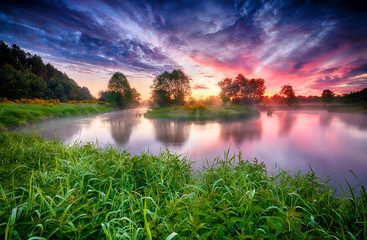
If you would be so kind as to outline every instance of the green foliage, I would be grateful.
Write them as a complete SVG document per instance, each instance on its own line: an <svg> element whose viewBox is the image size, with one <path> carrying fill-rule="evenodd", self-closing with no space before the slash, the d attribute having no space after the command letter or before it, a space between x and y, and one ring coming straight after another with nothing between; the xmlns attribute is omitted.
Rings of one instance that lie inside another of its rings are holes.
<svg viewBox="0 0 367 240"><path fill-rule="evenodd" d="M190 79L180 70L173 70L171 73L166 71L160 75L156 77L153 81L153 85L151 86L152 90L152 101L155 108L158 107L177 105L183 105L186 97L190 97L191 93Z"/></svg>
<svg viewBox="0 0 367 240"><path fill-rule="evenodd" d="M21 72L16 70L9 64L6 64L1 67L0 72L0 96L10 99L31 98L38 98L43 97L46 89L46 83L40 78L33 74L28 71Z"/></svg>
<svg viewBox="0 0 367 240"><path fill-rule="evenodd" d="M259 112L255 109L249 106L243 105L219 106L212 106L198 105L194 107L190 105L186 105L184 106L176 106L168 107L147 111L144 116L148 118L159 118L181 120L205 120L228 119L234 119L260 115Z"/></svg>
<svg viewBox="0 0 367 240"><path fill-rule="evenodd" d="M0 41L0 97L5 97L8 99L33 98L39 98L58 99L63 102L70 100L78 100L93 99L89 91L86 87L80 88L75 81L71 79L65 74L59 71L50 64L44 64L40 56L28 54L14 44L10 48L2 41Z"/></svg>
<svg viewBox="0 0 367 240"><path fill-rule="evenodd" d="M250 79L246 78L243 74L239 74L233 81L231 78L227 78L217 83L221 89L220 96L224 104L225 102L231 101L236 104L244 103L248 103L259 102L261 98L264 94L266 88L264 79L259 78L255 79L256 78Z"/></svg>
<svg viewBox="0 0 367 240"><path fill-rule="evenodd" d="M108 86L108 91L104 92L100 92L101 97L100 100L107 101L111 103L113 103L123 108L125 108L133 106L138 105L141 99L140 100L140 95L135 88L131 88L131 87L125 75L119 72L116 72L111 78L109 81Z"/></svg>
<svg viewBox="0 0 367 240"><path fill-rule="evenodd" d="M6 239L188 239L367 239L367 194L363 185L355 189L345 190L346 197L336 195L334 190L328 183L317 178L312 169L307 173L293 176L282 170L270 175L262 163L244 161L240 154L233 156L225 153L223 158L218 158L208 162L201 172L194 173L190 161L168 151L155 155L144 152L139 155L132 155L124 150L108 146L102 148L90 143L83 145L76 143L70 146L66 146L56 139L46 140L34 133L0 132L0 238Z"/></svg>
<svg viewBox="0 0 367 240"><path fill-rule="evenodd" d="M23 125L31 121L39 121L46 117L61 117L82 115L89 114L105 112L113 110L112 106L89 104L80 104L76 105L64 104L60 105L48 106L28 104L0 104L0 129L8 127L14 127Z"/></svg>

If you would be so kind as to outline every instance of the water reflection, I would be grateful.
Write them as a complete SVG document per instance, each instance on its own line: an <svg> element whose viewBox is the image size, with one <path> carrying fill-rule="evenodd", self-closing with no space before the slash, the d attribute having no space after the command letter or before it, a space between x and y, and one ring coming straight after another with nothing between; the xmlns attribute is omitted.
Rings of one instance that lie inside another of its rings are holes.
<svg viewBox="0 0 367 240"><path fill-rule="evenodd" d="M187 140L189 136L190 124L190 123L182 121L162 120L152 120L155 131L155 139L161 142L165 145L182 146Z"/></svg>
<svg viewBox="0 0 367 240"><path fill-rule="evenodd" d="M251 119L247 119L240 121L224 122L220 124L220 139L225 142L232 142L238 145L242 143L245 140L253 141L254 140L260 140L262 133L262 124L260 120L260 118L253 118Z"/></svg>
<svg viewBox="0 0 367 240"><path fill-rule="evenodd" d="M65 141L70 141L75 135L80 136L81 134L81 130L84 125L90 125L93 119L86 117L73 117L66 119L62 118L58 119L47 120L41 123L37 123L33 125L29 125L24 127L18 130L31 130L35 129L41 132L42 136L48 138L55 136L59 137Z"/></svg>
<svg viewBox="0 0 367 240"><path fill-rule="evenodd" d="M279 122L279 136L287 136L290 132L291 131L293 126L296 124L297 120L297 115L292 112L286 111L282 111L284 112L277 112L277 114Z"/></svg>
<svg viewBox="0 0 367 240"><path fill-rule="evenodd" d="M367 151L367 115L354 113L333 113L321 110L293 111L275 111L272 117L268 117L266 112L261 113L260 117L256 118L225 122L185 122L147 119L141 116L145 109L115 112L85 117L56 119L34 124L44 137L52 137L55 133L64 138L64 143L73 143L76 139L85 142L98 140L99 144L111 143L127 149L133 154L139 154L144 150L148 150L154 154L158 154L166 145L169 150L182 154L187 154L189 159L196 162L194 168L199 170L206 159L211 160L223 155L231 145L231 153L241 151L245 160L253 160L255 157L266 164L269 169L276 166L296 172L300 170L306 172L310 164L315 171L322 172L331 177L336 183L335 185L344 184L344 176L351 183L357 182L349 172L349 168L356 173L362 183L367 184L367 163L366 159ZM32 129L31 125L22 129Z"/></svg>
<svg viewBox="0 0 367 240"><path fill-rule="evenodd" d="M347 126L359 128L357 129L361 130L366 130L367 128L366 114L358 113L350 114L352 113L337 113L334 115L338 116L341 121L347 124Z"/></svg>
<svg viewBox="0 0 367 240"><path fill-rule="evenodd" d="M330 113L326 112L321 112L320 114L319 123L320 121L320 126L325 128L329 126L331 124L333 117L334 116Z"/></svg>
<svg viewBox="0 0 367 240"><path fill-rule="evenodd" d="M130 137L132 133L133 127L140 123L141 119L141 114L137 111L129 110L131 111L123 111L112 113L104 120L110 126L110 130L112 137L117 144L127 144L129 141Z"/></svg>

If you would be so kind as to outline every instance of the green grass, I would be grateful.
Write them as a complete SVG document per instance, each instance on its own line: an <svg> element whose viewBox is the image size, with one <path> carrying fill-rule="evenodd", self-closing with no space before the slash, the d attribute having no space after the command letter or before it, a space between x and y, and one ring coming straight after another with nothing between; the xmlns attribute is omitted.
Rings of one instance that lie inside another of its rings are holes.
<svg viewBox="0 0 367 240"><path fill-rule="evenodd" d="M150 118L161 118L165 119L186 120L214 120L231 119L242 118L257 115L260 113L255 109L250 106L238 105L231 105L229 106L210 106L206 109L197 109L187 110L182 106L175 106L162 108L148 111L145 113L145 117Z"/></svg>
<svg viewBox="0 0 367 240"><path fill-rule="evenodd" d="M114 109L108 105L86 104L64 104L58 105L48 106L29 104L0 104L0 130L9 127L15 127L24 125L28 122L40 121L46 117L63 117L83 115L111 111Z"/></svg>
<svg viewBox="0 0 367 240"><path fill-rule="evenodd" d="M194 173L189 160L168 151L155 155L144 152L139 155L132 155L124 150L109 146L101 148L90 143L83 145L76 143L70 146L66 146L56 139L48 140L42 138L36 133L2 132L0 136L0 239L7 239L260 239L367 239L367 197L365 188L361 186L354 190L346 191L347 197L336 195L334 189L325 182L320 181L311 169L308 173L293 176L283 171L273 174L269 174L262 163L244 161L240 155L230 156L226 152L222 158L216 159L199 173Z"/></svg>

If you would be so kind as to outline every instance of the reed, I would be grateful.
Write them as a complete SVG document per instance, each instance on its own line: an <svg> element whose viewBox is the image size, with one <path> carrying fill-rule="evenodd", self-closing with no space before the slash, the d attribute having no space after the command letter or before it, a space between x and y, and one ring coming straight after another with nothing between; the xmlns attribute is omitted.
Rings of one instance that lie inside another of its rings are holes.
<svg viewBox="0 0 367 240"><path fill-rule="evenodd" d="M0 238L5 239L180 239L322 239L326 238L343 239L366 239L367 210L367 195L364 186L345 189L344 195L337 195L336 190L325 181L318 179L312 169L307 173L301 173L291 176L288 172L280 170L273 174L269 173L264 165L256 160L252 162L243 160L241 154L230 156L228 152L223 156L208 162L201 172L194 172L190 161L181 156L167 150L157 155L144 152L138 155L132 155L125 150L109 146L99 147L92 143L82 144L78 142L68 146L63 144L56 138L48 140L41 137L35 132L2 132L0 136Z"/></svg>

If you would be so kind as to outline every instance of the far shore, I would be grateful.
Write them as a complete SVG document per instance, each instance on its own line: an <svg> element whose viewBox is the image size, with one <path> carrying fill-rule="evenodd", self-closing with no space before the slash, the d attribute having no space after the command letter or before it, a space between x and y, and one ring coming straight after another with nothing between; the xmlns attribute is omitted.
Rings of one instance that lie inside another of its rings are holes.
<svg viewBox="0 0 367 240"><path fill-rule="evenodd" d="M303 103L297 104L293 106L289 106L284 104L265 104L261 103L254 106L261 111L265 111L269 110L273 111L278 110L327 110L333 112L360 112L367 113L367 104L356 104L334 103Z"/></svg>

